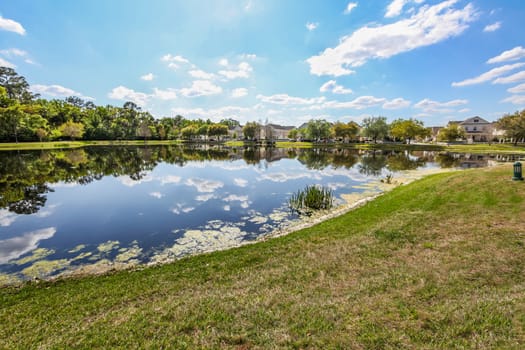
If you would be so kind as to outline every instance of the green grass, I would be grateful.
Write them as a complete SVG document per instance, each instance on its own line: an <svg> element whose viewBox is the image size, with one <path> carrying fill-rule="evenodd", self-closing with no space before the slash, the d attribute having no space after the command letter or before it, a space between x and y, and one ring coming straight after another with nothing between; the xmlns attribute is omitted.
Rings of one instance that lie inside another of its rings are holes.
<svg viewBox="0 0 525 350"><path fill-rule="evenodd" d="M338 143L332 143L328 144L322 143L318 144L310 142L290 142L279 141L274 144L279 148L299 148L330 147L347 148L367 150L409 150L446 151L462 153L508 153L525 154L525 145L522 144L515 146L511 144L502 144L494 143L490 145L486 144L469 144L447 145L425 144L410 144L412 145L399 144L350 143L348 144ZM9 143L0 143L0 150L24 150L45 149L68 148L75 148L88 146L129 145L145 145L144 141L140 140L135 140L131 141L70 141L48 142L31 142ZM185 142L181 140L160 141L156 140L148 140L145 144L152 145L159 145L182 144ZM227 141L223 144L230 147L241 147L245 145L256 145L252 142L236 141Z"/></svg>
<svg viewBox="0 0 525 350"><path fill-rule="evenodd" d="M183 142L179 140L162 141L156 140L149 140L145 142L142 140L127 140L125 141L65 141L43 142L31 142L9 143L0 143L0 151L5 150L26 150L45 149L68 148L77 148L89 146L109 146L136 145L140 146L145 144L150 145L164 145L179 144Z"/></svg>
<svg viewBox="0 0 525 350"><path fill-rule="evenodd" d="M525 343L525 182L511 182L512 171L510 165L494 168L432 175L409 185L401 186L354 211L310 228L279 238L230 250L192 257L168 265L89 277L0 289L0 349L98 348L206 348L249 349L253 348L380 349L524 349Z"/></svg>

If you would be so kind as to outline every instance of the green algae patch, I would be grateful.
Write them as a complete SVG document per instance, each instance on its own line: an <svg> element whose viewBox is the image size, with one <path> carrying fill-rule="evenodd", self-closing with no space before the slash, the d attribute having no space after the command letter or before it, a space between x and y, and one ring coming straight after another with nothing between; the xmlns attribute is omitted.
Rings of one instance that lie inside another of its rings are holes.
<svg viewBox="0 0 525 350"><path fill-rule="evenodd" d="M69 266L70 262L66 259L59 259L57 260L41 260L36 262L30 266L22 270L22 274L29 278L38 277L45 277L64 269Z"/></svg>
<svg viewBox="0 0 525 350"><path fill-rule="evenodd" d="M43 248L37 248L31 252L31 255L25 257L17 260L16 260L10 262L17 265L22 265L43 259L55 253L55 251L51 249Z"/></svg>
<svg viewBox="0 0 525 350"><path fill-rule="evenodd" d="M122 248L119 250L119 254L115 257L114 261L118 263L138 263L137 257L138 258L142 253L142 249L137 245L135 245L128 248Z"/></svg>
<svg viewBox="0 0 525 350"><path fill-rule="evenodd" d="M120 243L119 241L108 241L103 243L102 243L97 246L97 250L101 253L108 253L117 248L119 248L118 247Z"/></svg>
<svg viewBox="0 0 525 350"><path fill-rule="evenodd" d="M68 251L68 253L72 253L73 254L78 252L84 249L87 246L84 244L80 244L78 245L72 249Z"/></svg>

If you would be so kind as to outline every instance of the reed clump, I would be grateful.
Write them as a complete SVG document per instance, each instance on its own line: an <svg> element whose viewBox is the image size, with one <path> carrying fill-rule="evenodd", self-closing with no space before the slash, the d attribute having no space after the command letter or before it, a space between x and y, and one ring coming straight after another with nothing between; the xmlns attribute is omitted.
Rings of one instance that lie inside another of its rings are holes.
<svg viewBox="0 0 525 350"><path fill-rule="evenodd" d="M334 198L333 191L326 187L313 185L309 185L293 194L289 200L289 205L292 210L297 212L300 214L305 214L309 215L316 210L326 210L333 207Z"/></svg>

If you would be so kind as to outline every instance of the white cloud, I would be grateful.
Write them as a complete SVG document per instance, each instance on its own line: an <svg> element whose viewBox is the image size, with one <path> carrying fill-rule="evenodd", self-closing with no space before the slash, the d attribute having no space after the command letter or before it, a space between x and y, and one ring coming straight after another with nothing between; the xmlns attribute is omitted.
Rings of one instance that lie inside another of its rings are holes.
<svg viewBox="0 0 525 350"><path fill-rule="evenodd" d="M231 208L230 205L226 205L222 208L226 211L230 211Z"/></svg>
<svg viewBox="0 0 525 350"><path fill-rule="evenodd" d="M501 54L492 58L487 61L487 63L491 64L496 63L500 63L510 61L515 61L525 57L525 48L521 47L522 46L518 46L514 48L513 49L502 52Z"/></svg>
<svg viewBox="0 0 525 350"><path fill-rule="evenodd" d="M231 202L232 201L246 201L248 200L248 196L241 196L230 194L230 195L224 198L223 197L223 201Z"/></svg>
<svg viewBox="0 0 525 350"><path fill-rule="evenodd" d="M501 101L504 102L508 102L517 105L525 105L525 95L513 95Z"/></svg>
<svg viewBox="0 0 525 350"><path fill-rule="evenodd" d="M335 80L331 80L323 84L320 88L320 92L327 92L329 91L335 94L351 94L354 92L350 89L347 89L342 86L337 84Z"/></svg>
<svg viewBox="0 0 525 350"><path fill-rule="evenodd" d="M349 36L343 37L335 48L327 48L319 55L310 57L307 61L310 65L310 73L317 75L328 75L339 76L354 73L348 68L361 66L371 59L383 59L421 47L428 46L459 35L468 28L468 23L476 19L477 14L472 4L468 4L462 9L452 8L458 0L447 0L433 6L425 5L409 18L391 24L376 26L366 26L359 29Z"/></svg>
<svg viewBox="0 0 525 350"><path fill-rule="evenodd" d="M172 100L177 98L177 94L175 89L169 88L165 90L157 89L159 88L154 88L154 92L152 96L153 97L162 100Z"/></svg>
<svg viewBox="0 0 525 350"><path fill-rule="evenodd" d="M280 182L278 183L286 182L291 180L295 180L303 178L318 179L320 179L320 176L316 174L306 173L295 173L297 174L280 172L279 173L275 173L263 174L258 178L256 179L259 181L266 180L274 182Z"/></svg>
<svg viewBox="0 0 525 350"><path fill-rule="evenodd" d="M221 119L225 117L236 119L240 121L249 121L249 118L247 118L247 114L251 111L249 108L236 106L224 106L219 108L206 109L200 108L172 108L172 113L182 115L188 118L195 118L210 119L218 122Z"/></svg>
<svg viewBox="0 0 525 350"><path fill-rule="evenodd" d="M15 48L9 48L11 49L6 49L0 50L0 54L1 54L7 57L23 57L27 56L27 52L26 51Z"/></svg>
<svg viewBox="0 0 525 350"><path fill-rule="evenodd" d="M0 57L0 66L3 66L9 68L13 68L13 70L17 66L12 63Z"/></svg>
<svg viewBox="0 0 525 350"><path fill-rule="evenodd" d="M248 181L244 179L240 178L234 178L234 180L233 180L235 184L236 185L240 187L246 187L248 183Z"/></svg>
<svg viewBox="0 0 525 350"><path fill-rule="evenodd" d="M493 32L499 30L501 26L501 22L495 22L495 23L485 26L486 27L482 30L485 32Z"/></svg>
<svg viewBox="0 0 525 350"><path fill-rule="evenodd" d="M359 5L358 4L357 2L349 2L344 11L344 14L350 14L354 8L355 8Z"/></svg>
<svg viewBox="0 0 525 350"><path fill-rule="evenodd" d="M521 71L519 72L514 74L506 77L502 77L497 79L493 81L493 84L503 84L516 83L525 80L525 71Z"/></svg>
<svg viewBox="0 0 525 350"><path fill-rule="evenodd" d="M170 54L165 54L167 55L162 56L161 61L168 63L168 67L172 69L177 69L179 68L181 64L190 64L189 60L179 55L174 56Z"/></svg>
<svg viewBox="0 0 525 350"><path fill-rule="evenodd" d="M214 194L207 194L205 195L198 195L195 199L196 201L200 201L205 202L216 197L215 196Z"/></svg>
<svg viewBox="0 0 525 350"><path fill-rule="evenodd" d="M135 91L126 87L122 86L117 87L112 89L112 90L108 95L109 98L118 100L129 101L133 102L140 106L144 106L149 100L150 96L144 93Z"/></svg>
<svg viewBox="0 0 525 350"><path fill-rule="evenodd" d="M491 70L480 75L474 78L467 79L459 82L453 82L451 86L457 87L478 84L492 80L506 73L525 65L525 63L516 63L514 64L506 65L492 69Z"/></svg>
<svg viewBox="0 0 525 350"><path fill-rule="evenodd" d="M218 63L220 66L227 67L229 65L229 61L225 58L221 58L223 59L220 59Z"/></svg>
<svg viewBox="0 0 525 350"><path fill-rule="evenodd" d="M248 90L245 88L237 88L232 90L231 96L235 98L238 98L246 96L248 94Z"/></svg>
<svg viewBox="0 0 525 350"><path fill-rule="evenodd" d="M206 72L202 70L199 69L196 69L188 71L189 75L197 79L210 80L215 78L215 74Z"/></svg>
<svg viewBox="0 0 525 350"><path fill-rule="evenodd" d="M518 93L525 93L525 83L518 85L512 88L510 88L507 90L508 92L517 94Z"/></svg>
<svg viewBox="0 0 525 350"><path fill-rule="evenodd" d="M159 192L152 192L150 193L149 194L149 195L158 199L162 198L163 196L164 195Z"/></svg>
<svg viewBox="0 0 525 350"><path fill-rule="evenodd" d="M318 27L319 23L307 22L305 26L306 26L306 27L309 31L313 31L314 30Z"/></svg>
<svg viewBox="0 0 525 350"><path fill-rule="evenodd" d="M382 107L383 107L383 109L395 110L396 109L406 108L410 106L411 102L402 98L397 98L390 101L385 102Z"/></svg>
<svg viewBox="0 0 525 350"><path fill-rule="evenodd" d="M4 209L0 209L0 226L6 227L11 225L17 218L17 214L13 213L8 210Z"/></svg>
<svg viewBox="0 0 525 350"><path fill-rule="evenodd" d="M421 109L427 113L449 113L454 111L450 107L456 107L464 105L468 103L468 100L460 99L453 100L446 102L441 102L435 101L428 99L423 99L414 105L414 108Z"/></svg>
<svg viewBox="0 0 525 350"><path fill-rule="evenodd" d="M179 93L186 97L193 97L206 96L218 94L222 93L222 88L207 80L194 80L190 88L183 88L179 90Z"/></svg>
<svg viewBox="0 0 525 350"><path fill-rule="evenodd" d="M232 80L230 79L243 78L248 78L253 69L249 63L245 62L241 62L237 67L239 69L235 70L220 70L218 73L223 76L227 79Z"/></svg>
<svg viewBox="0 0 525 350"><path fill-rule="evenodd" d="M151 73L147 73L149 74L146 74L140 77L141 80L147 81L151 81L156 77Z"/></svg>
<svg viewBox="0 0 525 350"><path fill-rule="evenodd" d="M192 186L196 188L198 192L202 193L206 193L213 192L219 188L223 187L224 185L222 182L218 181L207 180L198 178L191 178L187 180L186 179L185 185L190 186Z"/></svg>
<svg viewBox="0 0 525 350"><path fill-rule="evenodd" d="M19 237L15 237L3 240L0 240L0 264L4 264L11 260L15 259L37 248L40 241L46 239L52 238L56 232L56 228L54 227L47 228L38 230L27 233Z"/></svg>
<svg viewBox="0 0 525 350"><path fill-rule="evenodd" d="M361 96L351 101L342 102L336 101L329 101L323 104L321 108L347 109L355 109L359 110L375 106L387 102L386 98L379 98L372 96Z"/></svg>
<svg viewBox="0 0 525 350"><path fill-rule="evenodd" d="M464 108L459 110L458 109L458 113L467 113L471 111L472 110L468 108Z"/></svg>
<svg viewBox="0 0 525 350"><path fill-rule="evenodd" d="M242 60L252 60L252 61L257 59L258 58L256 54L252 54L246 53L239 55L239 57ZM226 64L227 66L227 63Z"/></svg>
<svg viewBox="0 0 525 350"><path fill-rule="evenodd" d="M418 4L423 2L425 0L393 0L388 6L385 15L386 18L396 17L400 15L405 5L411 2L417 3Z"/></svg>
<svg viewBox="0 0 525 350"><path fill-rule="evenodd" d="M87 96L68 88L64 87L60 85L45 85L35 84L30 87L31 91L41 94L46 95L57 97L63 97L76 96L88 100L94 100L94 98Z"/></svg>
<svg viewBox="0 0 525 350"><path fill-rule="evenodd" d="M255 97L262 102L282 105L295 104L314 104L323 102L325 99L324 97L312 98L307 99L307 98L294 97L287 94L277 94L269 96L259 94Z"/></svg>
<svg viewBox="0 0 525 350"><path fill-rule="evenodd" d="M133 187L141 184L144 183L153 181L153 177L149 175L145 176L139 180L135 180L128 176L119 176L116 178L119 182L125 186L129 187Z"/></svg>
<svg viewBox="0 0 525 350"><path fill-rule="evenodd" d="M179 176L172 175L168 175L160 178L161 185L169 184L178 183L181 181L181 177Z"/></svg>
<svg viewBox="0 0 525 350"><path fill-rule="evenodd" d="M21 24L13 20L4 18L0 15L0 28L1 30L10 31L21 35L25 35L27 33Z"/></svg>

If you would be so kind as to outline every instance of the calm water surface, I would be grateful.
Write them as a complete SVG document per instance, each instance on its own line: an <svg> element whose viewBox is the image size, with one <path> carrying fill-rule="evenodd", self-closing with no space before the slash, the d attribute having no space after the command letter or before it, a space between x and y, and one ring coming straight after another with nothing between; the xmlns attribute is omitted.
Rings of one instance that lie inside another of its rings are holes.
<svg viewBox="0 0 525 350"><path fill-rule="evenodd" d="M370 152L330 149L296 150L288 149L250 149L154 147L97 147L74 150L0 152L0 285L35 278L45 278L72 272L90 273L114 267L169 261L190 254L227 248L246 241L254 240L297 218L288 208L288 198L294 192L314 183L332 188L339 203L344 203L340 195L364 191L365 185L391 174L406 170L441 167L478 167L501 161L514 161L516 157L506 156L441 154L432 152Z"/></svg>

